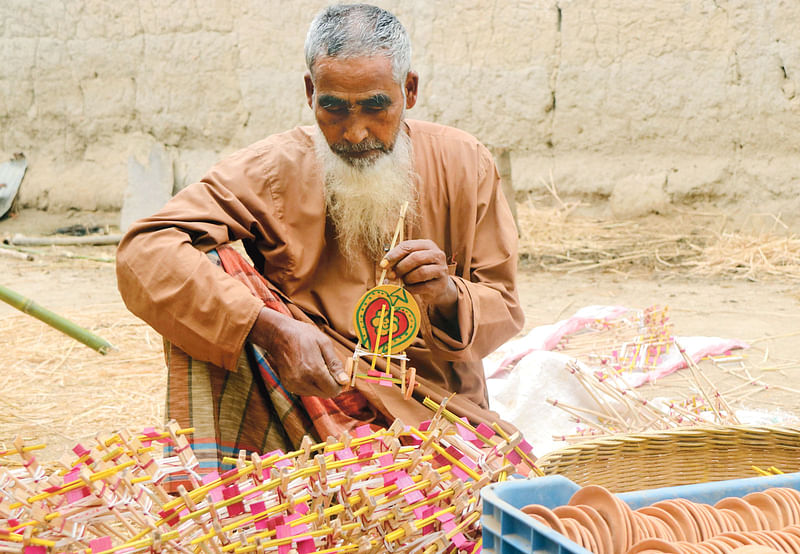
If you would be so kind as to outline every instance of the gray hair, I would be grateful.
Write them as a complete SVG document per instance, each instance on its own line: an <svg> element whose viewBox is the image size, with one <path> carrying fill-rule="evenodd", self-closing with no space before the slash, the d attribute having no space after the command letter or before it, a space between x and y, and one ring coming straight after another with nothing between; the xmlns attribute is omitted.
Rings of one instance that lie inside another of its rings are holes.
<svg viewBox="0 0 800 554"><path fill-rule="evenodd" d="M306 65L313 76L313 64L321 57L336 57L349 58L363 56L385 55L391 59L393 77L399 84L403 83L410 69L411 51L410 40L405 28L393 14L378 7L365 4L341 4L327 7L315 17L310 26L305 43L305 53Z"/></svg>

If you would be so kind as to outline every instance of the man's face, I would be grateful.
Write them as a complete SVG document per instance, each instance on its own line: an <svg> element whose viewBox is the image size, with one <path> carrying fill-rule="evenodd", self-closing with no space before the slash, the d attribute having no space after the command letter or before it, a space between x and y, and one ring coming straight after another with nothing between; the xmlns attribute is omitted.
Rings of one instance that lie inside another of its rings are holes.
<svg viewBox="0 0 800 554"><path fill-rule="evenodd" d="M316 120L328 144L334 152L352 166L361 167L368 166L382 155L392 150L402 119L405 108L410 108L415 104L418 79L416 73L410 72L402 86L394 80L390 59L385 56L350 58L321 58L316 61L313 81L310 74L306 74L305 81L308 104L314 111Z"/></svg>

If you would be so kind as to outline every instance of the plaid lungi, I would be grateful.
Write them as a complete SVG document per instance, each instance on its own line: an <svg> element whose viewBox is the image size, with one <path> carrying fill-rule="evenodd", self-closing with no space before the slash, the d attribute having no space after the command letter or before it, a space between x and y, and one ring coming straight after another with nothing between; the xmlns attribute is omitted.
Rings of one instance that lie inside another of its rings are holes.
<svg viewBox="0 0 800 554"><path fill-rule="evenodd" d="M223 458L237 457L242 450L262 454L280 449L285 452L297 449L304 435L309 435L315 442L365 424L386 427L386 420L357 389L347 391L332 400L310 396L298 397L286 390L267 363L262 348L247 342L239 359L236 371L229 371L204 361L194 359L165 339L164 349L168 372L166 420L175 419L182 428L195 428L189 439L199 463L197 472L200 476L222 472L233 468L233 463L224 463ZM291 315L279 296L271 290L267 281L231 247L223 246L207 255L230 275L249 287L252 293L263 301L266 307ZM189 475L173 474L166 484L173 491L179 484L189 485ZM174 454L168 447L164 455Z"/></svg>

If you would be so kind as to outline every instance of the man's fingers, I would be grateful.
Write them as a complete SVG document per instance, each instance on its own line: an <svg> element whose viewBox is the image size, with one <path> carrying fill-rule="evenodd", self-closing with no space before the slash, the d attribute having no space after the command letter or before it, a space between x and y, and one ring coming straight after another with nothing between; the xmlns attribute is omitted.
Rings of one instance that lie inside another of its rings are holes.
<svg viewBox="0 0 800 554"><path fill-rule="evenodd" d="M320 366L311 371L310 374L304 376L303 389L309 384L312 390L307 394L329 398L337 396L341 391L341 387L333 378L328 368L324 364L320 364Z"/></svg>
<svg viewBox="0 0 800 554"><path fill-rule="evenodd" d="M414 239L404 241L395 246L393 249L386 253L384 257L379 264L381 268L386 268L394 265L407 256L412 253L419 250L429 249L431 246L435 247L435 244L431 241L427 239Z"/></svg>
<svg viewBox="0 0 800 554"><path fill-rule="evenodd" d="M320 350L329 372L339 385L345 385L349 382L349 378L347 374L344 370L343 364L335 354L334 350L330 341L326 340L320 346Z"/></svg>

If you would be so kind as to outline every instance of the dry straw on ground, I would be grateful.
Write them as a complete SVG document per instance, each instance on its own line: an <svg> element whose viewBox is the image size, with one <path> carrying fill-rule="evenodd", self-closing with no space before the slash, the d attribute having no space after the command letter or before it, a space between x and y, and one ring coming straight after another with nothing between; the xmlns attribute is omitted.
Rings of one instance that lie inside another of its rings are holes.
<svg viewBox="0 0 800 554"><path fill-rule="evenodd" d="M774 277L800 282L800 238L791 233L779 218L769 215L752 216L738 225L736 230L725 230L734 223L722 213L690 212L664 217L653 215L636 220L617 221L576 215L581 204L563 202L554 194L555 201L551 207L529 198L518 205L518 222L520 234L520 253L523 261L547 271L571 273L591 271L636 272L681 272L702 277L726 277L758 280Z"/></svg>
<svg viewBox="0 0 800 554"><path fill-rule="evenodd" d="M39 455L43 459L55 459L78 442L89 440L98 432L131 427L136 428L163 423L164 394L166 381L160 338L145 324L123 309L91 307L80 312L61 314L112 343L118 349L103 356L34 318L20 313L0 318L0 349L3 353L4 365L0 383L0 449L10 448L15 436L20 435L27 441L47 444L47 449Z"/></svg>

